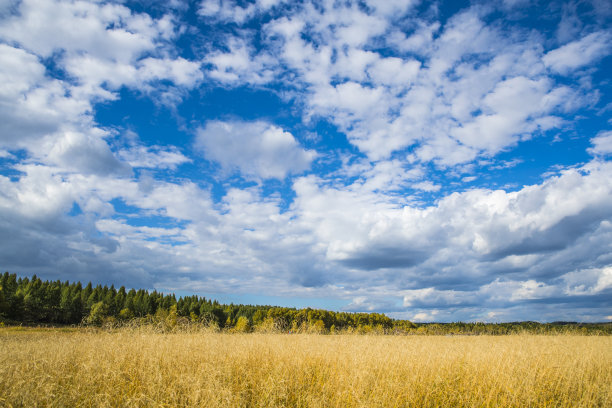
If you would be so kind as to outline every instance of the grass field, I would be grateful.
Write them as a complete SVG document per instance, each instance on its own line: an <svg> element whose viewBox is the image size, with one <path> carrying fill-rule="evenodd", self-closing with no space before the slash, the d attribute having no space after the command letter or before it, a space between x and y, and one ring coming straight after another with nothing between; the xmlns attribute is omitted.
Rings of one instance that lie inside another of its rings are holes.
<svg viewBox="0 0 612 408"><path fill-rule="evenodd" d="M17 406L94 407L113 406L282 407L314 407L497 406L554 407L561 406L612 407L612 337L558 335L554 336L515 335L511 336L384 336L191 333L160 334L145 330L100 331L44 329L19 330L0 328L0 406Z"/></svg>

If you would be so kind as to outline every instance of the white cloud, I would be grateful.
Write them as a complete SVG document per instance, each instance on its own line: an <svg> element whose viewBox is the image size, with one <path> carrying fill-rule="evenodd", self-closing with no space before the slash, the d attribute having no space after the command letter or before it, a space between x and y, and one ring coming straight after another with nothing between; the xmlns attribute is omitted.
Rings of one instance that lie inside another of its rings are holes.
<svg viewBox="0 0 612 408"><path fill-rule="evenodd" d="M546 72L546 65L561 67L562 55L580 51L585 65L593 62L597 50L606 53L607 33L594 33L545 55L540 38L521 31L484 24L489 8L475 6L461 11L443 25L418 19L411 20L412 34L399 33L390 23L389 16L398 17L412 6L411 1L370 4L370 13L352 4L307 4L271 20L264 26L264 46L252 47L245 36L229 41L229 52L215 52L208 60L214 67L208 72L211 77L234 86L242 83L260 84L279 79L289 87L298 89L297 97L306 103L305 118L322 117L333 123L371 160L386 160L392 153L414 147L411 159L423 162L433 161L440 166L462 165L480 157L491 157L525 140L564 125L561 115L589 103L581 87L561 86ZM391 57L375 51L382 43L396 51Z"/></svg>
<svg viewBox="0 0 612 408"><path fill-rule="evenodd" d="M549 104L555 105L561 102L557 97L549 94L550 84L545 80L534 81L523 77L516 77L497 84L496 88L483 98L482 108L484 112L466 123L462 127L453 129L452 134L461 142L476 149L486 151L493 154L499 151L503 148L516 142L521 133L531 133L539 127L528 119L533 116L538 117L542 113L550 110ZM549 102L551 96L556 99ZM545 126L543 130L549 130Z"/></svg>
<svg viewBox="0 0 612 408"><path fill-rule="evenodd" d="M403 15L407 11L418 3L418 1L412 0L390 0L382 2L374 0L367 0L366 3L369 7L373 8L376 12L387 16L396 17Z"/></svg>
<svg viewBox="0 0 612 408"><path fill-rule="evenodd" d="M77 55L67 58L65 62L67 71L78 79L79 83L95 90L97 87L106 86L113 91L125 85L146 91L150 90L149 82L164 80L171 80L174 84L187 88L192 88L202 80L203 74L200 68L200 63L186 60L182 58L172 59L146 58L136 63L132 62L123 63L115 60L100 59L87 55Z"/></svg>
<svg viewBox="0 0 612 408"><path fill-rule="evenodd" d="M590 295L600 293L612 287L610 268L572 272L564 275L559 279L550 284L530 279L522 281L505 280L497 279L482 286L464 291L450 290L440 290L432 287L420 289L404 291L403 303L404 307L415 309L438 308L472 307L476 305L482 308L491 308L510 307L514 304L557 297L566 297ZM488 312L487 317L495 317L500 313Z"/></svg>
<svg viewBox="0 0 612 408"><path fill-rule="evenodd" d="M532 280L527 280L519 284L519 287L514 290L511 296L510 300L538 299L550 297L554 295L556 291L556 287Z"/></svg>
<svg viewBox="0 0 612 408"><path fill-rule="evenodd" d="M159 80L168 79L180 86L184 86L188 88L193 88L203 78L203 74L200 69L200 63L186 60L180 57L176 59L162 59L148 58L140 61L140 65L139 74L143 80Z"/></svg>
<svg viewBox="0 0 612 408"><path fill-rule="evenodd" d="M196 147L201 150L206 158L218 162L223 168L231 171L237 169L245 176L265 179L272 178L283 179L290 174L298 174L308 169L312 161L316 156L315 151L303 149L291 134L274 125L262 121L250 122L231 122L209 121L206 126L198 131Z"/></svg>
<svg viewBox="0 0 612 408"><path fill-rule="evenodd" d="M366 87L354 82L347 82L334 86L328 86L317 90L310 102L316 109L319 112L331 110L337 110L337 115L341 117L344 113L349 121L352 116L361 117L370 112L377 109L380 104L383 97L383 89Z"/></svg>
<svg viewBox="0 0 612 408"><path fill-rule="evenodd" d="M24 148L30 145L31 141L56 131L65 124L79 121L90 112L91 106L87 98L83 98L77 93L73 95L67 96L68 87L60 81L45 77L45 68L39 61L37 57L21 49L0 44L0 82L0 143L4 146L10 148Z"/></svg>
<svg viewBox="0 0 612 408"><path fill-rule="evenodd" d="M427 288L414 290L409 290L405 292L403 303L405 307L424 306L431 305L446 306L456 304L461 304L468 303L473 300L473 294L471 293L454 291L455 290L440 291L431 287Z"/></svg>
<svg viewBox="0 0 612 408"><path fill-rule="evenodd" d="M420 179L423 175L423 170L418 167L407 168L400 160L391 160L387 161L379 161L373 164L363 164L356 166L356 173L361 177L351 185L351 189L365 194L376 191L381 192L385 192L400 191L408 185L413 180Z"/></svg>
<svg viewBox="0 0 612 408"><path fill-rule="evenodd" d="M612 47L612 36L609 32L602 31L592 33L578 40L569 43L561 47L548 52L543 58L545 65L554 71L565 75L572 71L588 65L601 58L609 54Z"/></svg>
<svg viewBox="0 0 612 408"><path fill-rule="evenodd" d="M478 190L451 194L434 205L423 208L395 202L393 196L382 194L360 183L344 186L310 176L297 178L294 186L297 197L290 209L281 213L278 197L263 198L259 189L229 189L218 209L212 202L209 193L192 183L178 184L152 180L135 181L102 174L58 175L53 168L37 165L20 166L24 176L16 182L1 178L0 218L10 216L13 228L3 223L2 230L25 246L37 245L46 255L35 262L58 265L83 274L84 269L69 259L90 262L94 252L99 263L91 267L125 271L134 282L156 276L171 281L164 269L191 271L185 285L192 285L199 275L209 290L230 291L260 290L263 284L279 293L305 295L314 286L322 294L354 299L351 309L378 308L405 312L424 320L467 318L536 301L547 306L548 299L563 296L579 297L605 295L612 286L610 278L612 219L608 204L612 195L612 170L608 164L595 162L581 169L569 170L538 185L528 186L517 192ZM76 201L86 215L102 214L85 234L64 216ZM130 217L158 215L187 222L162 228L131 225ZM114 198L137 210L119 218L110 219L116 212L103 206ZM35 242L10 228L25 229L34 220L42 235ZM63 229L66 242L59 246L49 236ZM465 312L476 304L487 311ZM14 256L7 257L11 266L19 265ZM227 280L228 270L238 281ZM107 241L95 241L101 232ZM205 264L206 273L197 274Z"/></svg>
<svg viewBox="0 0 612 408"><path fill-rule="evenodd" d="M429 192L434 192L440 190L441 186L437 185L430 181L424 181L412 185L413 188L424 191Z"/></svg>
<svg viewBox="0 0 612 408"><path fill-rule="evenodd" d="M79 86L95 96L101 97L105 99L114 99L114 95L105 90L115 91L124 86L132 87L146 93L154 94L167 87L160 87L159 81L170 81L178 88L191 89L201 82L204 76L200 68L200 63L187 60L181 57L174 59L149 57L141 60L123 62L112 59L103 59L87 54L78 54L64 58L66 69L78 82ZM168 102L173 102L171 97Z"/></svg>
<svg viewBox="0 0 612 408"><path fill-rule="evenodd" d="M564 293L571 296L588 295L598 294L605 291L612 289L612 266L606 266L608 267L601 268L589 269L571 272L564 274L561 278L565 284Z"/></svg>
<svg viewBox="0 0 612 408"><path fill-rule="evenodd" d="M288 0L258 0L243 7L239 5L233 0L202 0L197 11L198 15L204 18L210 18L225 23L233 23L241 25L247 22L258 14L266 12L287 1Z"/></svg>
<svg viewBox="0 0 612 408"><path fill-rule="evenodd" d="M109 4L104 5L82 1L71 2L50 0L41 1L25 0L19 4L19 13L3 22L0 28L0 36L10 41L16 41L28 50L45 57L49 57L56 51L64 50L69 53L84 51L100 59L113 59L123 62L129 61L135 56L154 47L153 38L161 32L155 21L143 14L133 16L129 9L121 5Z"/></svg>
<svg viewBox="0 0 612 408"><path fill-rule="evenodd" d="M274 70L272 62L266 55L261 55L251 56L252 50L240 39L231 39L229 46L229 52L216 52L206 57L206 61L215 67L207 72L208 75L212 78L221 82L231 84L239 84L243 83L260 84L269 82L274 79Z"/></svg>
<svg viewBox="0 0 612 408"><path fill-rule="evenodd" d="M23 50L9 46L5 44L0 44L0 94L5 98L17 98L21 93L29 91L37 82L44 77L45 71L45 67L39 62L37 57Z"/></svg>
<svg viewBox="0 0 612 408"><path fill-rule="evenodd" d="M175 147L146 146L142 145L135 145L123 150L118 151L118 157L133 167L146 168L175 169L180 165L192 161L184 155Z"/></svg>
<svg viewBox="0 0 612 408"><path fill-rule="evenodd" d="M62 171L73 171L86 174L90 173L99 174L109 174L114 173L118 174L129 175L130 171L129 167L122 163L114 156L106 142L96 134L88 135L76 132L68 131L59 136L46 139L40 147L41 152L37 154L47 163L55 166L59 166Z"/></svg>
<svg viewBox="0 0 612 408"><path fill-rule="evenodd" d="M588 149L587 148L588 152L594 155L607 155L612 154L612 131L606 131L604 132L600 132L596 137L591 139L592 147Z"/></svg>
<svg viewBox="0 0 612 408"><path fill-rule="evenodd" d="M0 23L0 38L42 58L53 58L58 67L65 69L70 78L62 85L74 96L78 95L90 99L115 99L111 92L127 85L149 93L155 90L148 84L153 81L170 80L178 87L192 88L203 78L199 62L189 61L183 58L169 58L170 50L166 42L174 37L175 25L171 17L167 15L155 20L145 13L134 13L126 7L118 4L102 4L94 2L49 0L37 1L25 0L18 5L19 12ZM171 103L179 99L175 91L173 97L166 96L164 100ZM161 94L168 94L167 90L161 89Z"/></svg>
<svg viewBox="0 0 612 408"><path fill-rule="evenodd" d="M432 310L428 312L420 312L415 314L410 317L411 320L415 322L431 322L436 320L436 316L440 314L438 310Z"/></svg>
<svg viewBox="0 0 612 408"><path fill-rule="evenodd" d="M513 270L516 277L527 283L515 289L515 300L526 299L546 292L551 280L567 272L567 259L596 259L611 250L605 236L610 231L612 188L609 180L612 169L608 164L594 163L580 170L569 170L538 185L528 186L516 192L473 190L444 197L435 205L423 208L393 202L392 198L382 199L381 194L368 194L362 190L351 192L352 187L333 186L312 177L301 178L293 185L297 195L294 204L294 210L300 222L312 229L318 243L325 248L327 261L352 269L367 288L369 279L376 286L385 285L384 278L398 291L405 285L436 288L450 281L460 286L474 287L492 282L500 271ZM377 270L376 278L360 274L358 270ZM545 279L535 279L538 273L545 274ZM590 251L589 257L585 258L583 251ZM595 235L601 236L594 245Z"/></svg>
<svg viewBox="0 0 612 408"><path fill-rule="evenodd" d="M434 34L440 29L440 23L438 22L429 23L422 21L416 21L415 23L417 27L412 34L408 36L400 30L392 31L387 38L388 43L402 52L416 52L421 54L427 51L431 46Z"/></svg>
<svg viewBox="0 0 612 408"><path fill-rule="evenodd" d="M394 86L393 85L408 87L417 77L421 64L419 61L409 59L405 61L396 57L390 57L377 60L375 64L367 70L373 81L378 84Z"/></svg>
<svg viewBox="0 0 612 408"><path fill-rule="evenodd" d="M134 227L128 224L124 221L109 219L103 219L96 222L96 227L100 232L105 233L117 238L120 241L130 240L136 242L148 240L172 240L173 243L180 242L186 242L187 238L183 234L183 230L179 228L159 228L143 226Z"/></svg>
<svg viewBox="0 0 612 408"><path fill-rule="evenodd" d="M203 17L212 17L223 21L241 24L253 16L256 11L256 7L255 4L250 4L246 7L242 7L238 5L233 1L229 0L203 0L200 4L198 11L198 14Z"/></svg>
<svg viewBox="0 0 612 408"><path fill-rule="evenodd" d="M200 7L198 10L198 14L205 16L213 16L221 11L221 2L218 0L204 0L200 3Z"/></svg>
<svg viewBox="0 0 612 408"><path fill-rule="evenodd" d="M96 102L115 99L118 95L113 92L126 85L157 96L156 101L174 103L181 98L181 90L194 87L203 79L200 64L180 57L172 58L165 42L173 37L174 27L171 17L165 16L155 20L143 13L138 14L121 5L92 3L80 1L66 2L49 0L34 2L26 0L17 5L19 13L8 16L0 22L0 38L14 45L0 44L0 146L9 149L25 148L31 160L53 166L59 172L76 172L129 175L129 167L115 157L106 140L111 134L98 128L93 119L93 107ZM64 70L68 77L56 80L42 63L43 58L51 59L59 70ZM162 167L174 166L180 158L171 152L164 152ZM161 81L172 81L174 88L167 84Z"/></svg>

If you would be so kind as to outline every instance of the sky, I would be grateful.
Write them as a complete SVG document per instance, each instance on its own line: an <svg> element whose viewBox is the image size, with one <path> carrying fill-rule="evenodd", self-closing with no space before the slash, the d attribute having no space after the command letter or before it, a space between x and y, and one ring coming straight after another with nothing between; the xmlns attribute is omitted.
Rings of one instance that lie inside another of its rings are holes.
<svg viewBox="0 0 612 408"><path fill-rule="evenodd" d="M0 0L0 268L24 276L87 282L205 296L228 302L380 313L417 322L484 321L612 321L612 3L606 0L538 1L303 0L101 1L39 0Z"/></svg>

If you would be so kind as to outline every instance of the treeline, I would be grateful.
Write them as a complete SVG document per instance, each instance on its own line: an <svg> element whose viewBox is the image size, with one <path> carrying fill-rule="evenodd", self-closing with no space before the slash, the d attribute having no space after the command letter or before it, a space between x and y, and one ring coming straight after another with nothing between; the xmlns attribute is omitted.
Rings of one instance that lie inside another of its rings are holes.
<svg viewBox="0 0 612 408"><path fill-rule="evenodd" d="M573 334L596 335L612 335L612 323L590 323L564 322L542 323L530 321L524 321L520 322L498 323L487 323L477 322L469 323L463 322L418 324L416 328L410 331L414 334L433 335L505 335L526 333L535 334Z"/></svg>
<svg viewBox="0 0 612 408"><path fill-rule="evenodd" d="M177 297L173 294L166 294L154 291L119 288L88 284L84 288L80 282L43 281L35 275L31 278L18 278L16 274L5 272L0 279L0 319L8 323L112 325L124 322L157 323L172 327L177 325L202 324L228 330L249 331L254 329L289 332L316 332L320 333L340 331L387 332L397 328L414 328L412 322L393 320L383 314L371 313L351 313L312 309L301 309L267 306L221 304L217 301L197 296Z"/></svg>
<svg viewBox="0 0 612 408"><path fill-rule="evenodd" d="M166 294L155 291L138 290L87 284L84 288L80 282L43 281L35 275L31 278L21 278L7 272L0 276L0 322L8 324L85 325L114 327L124 325L155 325L165 330L189 327L210 327L221 330L242 332L257 331L281 332L411 334L450 335L504 335L528 332L542 334L568 333L612 335L612 324L586 324L562 322L543 324L534 322L494 323L445 323L415 324L407 320L392 319L383 314L336 312L309 308L301 309L267 306L222 304L217 301L197 296L177 297L173 294Z"/></svg>

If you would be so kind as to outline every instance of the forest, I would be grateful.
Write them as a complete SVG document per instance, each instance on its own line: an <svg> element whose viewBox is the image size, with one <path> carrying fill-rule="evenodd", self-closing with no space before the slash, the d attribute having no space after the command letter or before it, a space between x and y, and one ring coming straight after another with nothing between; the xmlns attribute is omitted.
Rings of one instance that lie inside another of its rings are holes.
<svg viewBox="0 0 612 408"><path fill-rule="evenodd" d="M154 291L110 287L89 283L84 286L79 282L44 281L35 275L29 278L6 272L0 276L0 325L72 325L118 327L122 325L154 325L169 330L179 327L198 326L212 327L219 330L239 332L261 331L293 333L303 332L327 334L335 333L414 334L488 334L497 335L527 332L545 334L568 333L591 334L612 334L612 324L563 322L546 323L528 322L496 323L467 323L463 322L418 324L405 320L393 319L381 313L349 313L307 308L301 309L274 306L222 304L217 301L194 295L181 297Z"/></svg>

